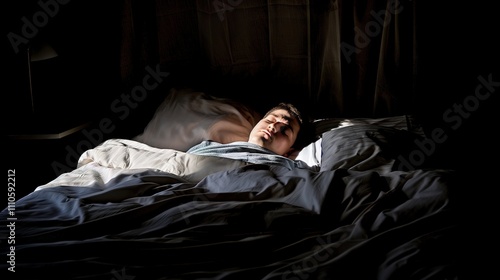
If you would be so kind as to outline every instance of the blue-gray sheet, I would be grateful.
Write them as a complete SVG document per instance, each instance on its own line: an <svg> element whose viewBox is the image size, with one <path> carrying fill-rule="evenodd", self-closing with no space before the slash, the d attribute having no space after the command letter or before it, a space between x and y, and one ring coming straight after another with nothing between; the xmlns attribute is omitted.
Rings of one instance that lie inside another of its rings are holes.
<svg viewBox="0 0 500 280"><path fill-rule="evenodd" d="M274 153L264 148L252 143L239 141L226 144L223 144L208 140L205 140L189 149L186 153L209 156L214 156L233 159L258 164L264 164L279 165L289 169L302 168L316 169L316 166L308 166L305 162L298 160L293 160L283 156Z"/></svg>
<svg viewBox="0 0 500 280"><path fill-rule="evenodd" d="M122 176L107 183L105 188L59 186L37 191L17 201L15 209L15 275L21 279L291 279L458 279L458 258L460 251L457 202L453 194L457 186L456 174L449 170L434 169L396 170L386 173L370 170L335 169L316 171L308 169L290 169L276 165L252 164L240 168L211 174L198 183L190 183L172 174L150 170ZM0 212L1 256L7 256L12 248L4 242L10 233L8 208ZM0 262L0 271L8 274L9 262Z"/></svg>

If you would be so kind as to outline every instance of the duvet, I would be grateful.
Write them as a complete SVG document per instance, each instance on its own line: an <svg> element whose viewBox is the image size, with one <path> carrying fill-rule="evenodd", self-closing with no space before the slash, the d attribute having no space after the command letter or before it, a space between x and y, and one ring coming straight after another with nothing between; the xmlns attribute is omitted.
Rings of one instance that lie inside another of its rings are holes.
<svg viewBox="0 0 500 280"><path fill-rule="evenodd" d="M320 169L297 168L292 170L280 166L245 162L224 158L193 155L174 150L153 148L133 140L111 139L81 155L78 168L57 178L17 201L15 205L15 245L2 244L2 256L15 252L15 274L11 271L13 263L1 262L2 274L29 279L455 279L459 276L457 260L458 217L456 196L457 176L453 170L404 165L418 146L419 136L406 131L372 125L356 125L326 131L321 138ZM2 241L11 233L9 214L10 209L6 208L0 214Z"/></svg>

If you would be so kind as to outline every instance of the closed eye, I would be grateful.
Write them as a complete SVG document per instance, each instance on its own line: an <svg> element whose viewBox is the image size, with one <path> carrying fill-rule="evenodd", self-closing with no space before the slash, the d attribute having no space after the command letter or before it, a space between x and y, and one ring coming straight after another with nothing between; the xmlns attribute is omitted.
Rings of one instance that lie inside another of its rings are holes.
<svg viewBox="0 0 500 280"><path fill-rule="evenodd" d="M290 129L292 128L288 125L282 125L280 129L280 131L283 135L287 135L286 131L289 129Z"/></svg>

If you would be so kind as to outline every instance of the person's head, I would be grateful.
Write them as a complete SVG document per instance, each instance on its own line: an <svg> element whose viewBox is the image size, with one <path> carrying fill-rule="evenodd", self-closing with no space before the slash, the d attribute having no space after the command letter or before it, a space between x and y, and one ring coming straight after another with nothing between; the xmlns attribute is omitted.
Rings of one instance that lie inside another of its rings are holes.
<svg viewBox="0 0 500 280"><path fill-rule="evenodd" d="M250 133L248 142L258 145L274 152L277 154L287 156L293 149L295 143L299 135L303 122L302 116L294 105L287 103L281 103L268 111L264 116L254 127Z"/></svg>

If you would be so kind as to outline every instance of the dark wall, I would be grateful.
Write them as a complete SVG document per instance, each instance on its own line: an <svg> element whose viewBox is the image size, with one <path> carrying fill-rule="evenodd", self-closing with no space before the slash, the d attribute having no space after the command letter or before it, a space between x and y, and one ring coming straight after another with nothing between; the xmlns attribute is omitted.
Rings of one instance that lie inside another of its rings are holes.
<svg viewBox="0 0 500 280"><path fill-rule="evenodd" d="M441 129L449 136L443 145L439 145L443 160L457 168L465 170L480 169L487 167L488 157L499 153L494 142L493 131L496 110L498 110L498 91L500 91L499 52L499 45L494 31L498 23L493 9L487 5L477 3L464 5L432 4L417 9L421 20L417 25L418 31L423 39L419 41L418 80L418 99L416 105L420 117L424 123L428 133Z"/></svg>
<svg viewBox="0 0 500 280"><path fill-rule="evenodd" d="M8 1L4 10L5 30L3 43L7 69L7 85L4 96L8 98L6 109L16 116L31 112L28 99L29 94L27 49L47 42L59 55L54 59L32 63L33 93L35 97L38 112L58 114L96 113L102 109L103 100L114 94L119 77L119 53L116 51L119 45L120 8L119 1L67 1L63 4L56 1ZM9 40L8 33L12 39L14 43Z"/></svg>
<svg viewBox="0 0 500 280"><path fill-rule="evenodd" d="M50 81L39 88L46 88L43 93L44 99L39 103L43 110L68 117L72 115L92 115L98 120L108 116L115 119L120 129L112 136L131 136L147 123L154 110L171 86L193 86L221 96L236 96L241 100L257 108L262 108L273 102L281 101L284 95L289 101L300 104L296 98L303 89L267 78L266 73L250 78L243 76L236 78L211 72L203 61L180 62L166 65L163 70L169 73L169 78L151 93L148 98L127 117L122 119L111 107L112 102L121 101L122 94L129 94L132 87L122 88L120 61L120 50L122 42L122 11L124 1L95 1L70 1L66 4L59 4L58 11L49 16L46 24L37 28L36 35L28 42L49 41L59 54L57 65L50 66L54 71L35 69L38 73L34 80ZM480 78L495 81L500 80L498 72L498 49L494 9L477 3L465 5L432 4L418 2L416 10L416 28L418 55L416 89L414 111L424 123L426 130L430 132L437 128L445 129L450 138L444 150L461 149L469 151L467 157L472 157L487 139L493 138L487 132L491 124L492 114L496 109L496 93L475 105L474 92L481 83ZM24 53L26 45L21 45L19 53L15 54L8 41L4 40L7 52L6 59L9 71L4 71L6 79L4 108L13 119L30 112L26 74L27 63ZM3 26L7 32L21 34L25 17L32 22L35 14L43 10L37 1L8 1L3 12L6 20ZM444 114L450 110L455 110L455 105L468 108L463 116L454 111L445 118ZM138 77L135 82L139 83L144 71ZM146 58L152 54L142 53ZM275 95L277 91L285 94Z"/></svg>

